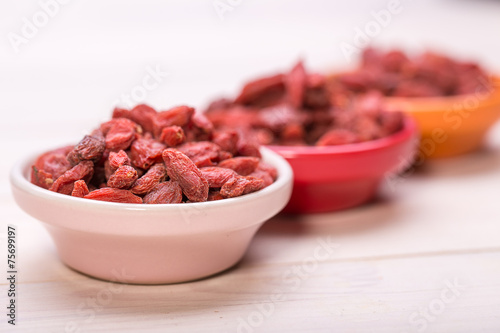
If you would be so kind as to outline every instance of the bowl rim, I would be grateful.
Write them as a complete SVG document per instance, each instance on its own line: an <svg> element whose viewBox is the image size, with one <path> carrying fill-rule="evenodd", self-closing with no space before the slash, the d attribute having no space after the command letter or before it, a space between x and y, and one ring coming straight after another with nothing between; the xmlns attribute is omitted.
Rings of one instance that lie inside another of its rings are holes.
<svg viewBox="0 0 500 333"><path fill-rule="evenodd" d="M370 151L383 149L390 146L396 145L409 139L418 133L418 128L415 120L410 115L403 114L403 128L396 132L388 136L381 138L364 142L330 146L291 146L269 145L265 146L287 158L292 157L297 157L297 155L311 156L316 155L339 155L352 154Z"/></svg>
<svg viewBox="0 0 500 333"><path fill-rule="evenodd" d="M84 208L105 209L111 211L121 211L174 212L187 207L195 207L198 209L212 209L223 208L228 205L249 201L257 200L261 197L265 196L282 188L292 181L293 177L293 172L291 167L285 159L277 153L265 147L261 147L262 160L270 164L276 168L278 172L278 177L273 183L265 188L255 192L243 195L238 197L212 201L188 203L168 204L144 204L122 203L111 202L80 198L51 191L38 186L29 181L29 173L30 167L37 156L48 150L36 153L31 153L17 161L10 170L10 181L11 187L15 187L34 196L46 199L51 199L62 204L77 206Z"/></svg>

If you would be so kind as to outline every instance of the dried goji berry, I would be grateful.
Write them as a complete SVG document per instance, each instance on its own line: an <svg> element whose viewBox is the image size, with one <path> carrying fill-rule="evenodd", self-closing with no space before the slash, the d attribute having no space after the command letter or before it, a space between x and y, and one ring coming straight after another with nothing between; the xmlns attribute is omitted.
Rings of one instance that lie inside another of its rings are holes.
<svg viewBox="0 0 500 333"><path fill-rule="evenodd" d="M200 169L200 170L205 179L207 180L210 188L220 188L225 182L234 177L238 175L234 170L226 168L220 167L204 167Z"/></svg>
<svg viewBox="0 0 500 333"><path fill-rule="evenodd" d="M221 161L232 158L233 156L234 155L226 151L221 150L219 153L218 160Z"/></svg>
<svg viewBox="0 0 500 333"><path fill-rule="evenodd" d="M124 189L128 189L137 180L138 176L137 171L131 166L127 165L123 165L119 167L109 178L107 183L108 187Z"/></svg>
<svg viewBox="0 0 500 333"><path fill-rule="evenodd" d="M339 145L348 144L352 143L359 142L358 136L353 132L349 130L343 129L332 129L326 133L317 141L316 146L324 146Z"/></svg>
<svg viewBox="0 0 500 333"><path fill-rule="evenodd" d="M264 184L263 180L255 177L247 176L238 176L232 178L223 185L220 191L220 193L222 196L227 198L236 197L253 192L257 191L263 188Z"/></svg>
<svg viewBox="0 0 500 333"><path fill-rule="evenodd" d="M241 129L238 133L239 134L238 147L238 154L242 156L252 156L260 158L261 157L260 150L260 145L253 133Z"/></svg>
<svg viewBox="0 0 500 333"><path fill-rule="evenodd" d="M74 184L73 190L71 194L73 196L82 198L90 192L85 181L83 180L77 180Z"/></svg>
<svg viewBox="0 0 500 333"><path fill-rule="evenodd" d="M161 161L162 157L161 158L162 151L166 148L165 145L153 139L139 138L134 141L130 149L130 157L132 164L136 167L144 169L148 169L152 165L157 162Z"/></svg>
<svg viewBox="0 0 500 333"><path fill-rule="evenodd" d="M300 116L297 110L287 105L283 104L262 109L258 116L258 120L257 124L262 127L267 128L273 131L279 131L283 128L288 124L292 122L300 122L301 120Z"/></svg>
<svg viewBox="0 0 500 333"><path fill-rule="evenodd" d="M134 183L132 188L130 189L134 194L141 195L145 194L149 192L157 185L166 178L166 172L165 167L163 163L157 163L150 167L146 173Z"/></svg>
<svg viewBox="0 0 500 333"><path fill-rule="evenodd" d="M284 89L284 74L278 74L272 76L259 79L249 82L243 87L239 95L235 100L236 104L237 103L245 104L253 102L257 98L270 91Z"/></svg>
<svg viewBox="0 0 500 333"><path fill-rule="evenodd" d="M292 106L296 108L300 108L302 106L303 102L306 85L306 73L302 62L300 61L294 66L290 72L285 78L285 83L288 99Z"/></svg>
<svg viewBox="0 0 500 333"><path fill-rule="evenodd" d="M214 133L212 141L216 144L224 151L226 151L234 155L235 154L237 153L238 144L238 140L239 138L238 133L234 130L222 130L224 131L219 131Z"/></svg>
<svg viewBox="0 0 500 333"><path fill-rule="evenodd" d="M136 123L128 119L124 118L115 118L101 125L101 130L105 136L106 148L110 150L126 150L131 144L135 137L138 127Z"/></svg>
<svg viewBox="0 0 500 333"><path fill-rule="evenodd" d="M207 201L209 188L207 180L203 176L201 172L192 161L190 158L180 151L168 148L164 150L162 155L165 163L168 176L174 181L178 182L183 191L184 195L191 201L196 202Z"/></svg>
<svg viewBox="0 0 500 333"><path fill-rule="evenodd" d="M179 145L183 143L186 139L186 137L184 131L180 126L174 126L176 125L172 126L169 126L162 129L160 137L160 141L164 143L169 147L174 147Z"/></svg>
<svg viewBox="0 0 500 333"><path fill-rule="evenodd" d="M131 165L131 161L129 157L125 151L121 150L117 152L110 152L108 159L109 159L109 164L111 168L115 169L115 170L121 166L126 165Z"/></svg>
<svg viewBox="0 0 500 333"><path fill-rule="evenodd" d="M50 188L53 183L53 178L52 174L48 173L43 170L39 169L35 166L33 164L32 168L31 177L31 182L36 185L42 187L46 189Z"/></svg>
<svg viewBox="0 0 500 333"><path fill-rule="evenodd" d="M143 201L146 204L160 204L181 203L183 197L181 188L177 182L173 181L168 181L159 184L150 192L144 196Z"/></svg>
<svg viewBox="0 0 500 333"><path fill-rule="evenodd" d="M198 141L203 141L211 139L213 130L213 125L209 119L203 114L196 111L192 116L191 120L192 126L191 133L193 133L194 139Z"/></svg>
<svg viewBox="0 0 500 333"><path fill-rule="evenodd" d="M257 170L264 171L270 175L272 177L273 181L277 179L278 174L276 168L271 165L261 161L257 167L256 171Z"/></svg>
<svg viewBox="0 0 500 333"><path fill-rule="evenodd" d="M131 110L120 108L115 108L112 115L112 118L127 118L141 126L142 130L145 132L152 132L153 130L154 119L157 112L151 107L145 104L139 104Z"/></svg>
<svg viewBox="0 0 500 333"><path fill-rule="evenodd" d="M280 137L280 138L283 142L292 143L290 142L304 143L305 131L303 126L299 123L290 123L286 125L285 126L281 132Z"/></svg>
<svg viewBox="0 0 500 333"><path fill-rule="evenodd" d="M218 167L232 169L240 175L244 176L248 175L253 172L254 172L258 165L260 160L255 157L244 156L240 156L229 159L223 161L218 164Z"/></svg>
<svg viewBox="0 0 500 333"><path fill-rule="evenodd" d="M93 162L89 161L83 161L78 164L69 170L55 180L52 185L49 189L52 191L64 194L71 195L73 188L74 182L82 179L88 181L92 178L93 172Z"/></svg>
<svg viewBox="0 0 500 333"><path fill-rule="evenodd" d="M68 153L67 158L70 163L74 166L84 160L89 160L95 162L99 161L102 157L106 146L105 139L100 131L95 135L85 135L83 139L76 145L74 147L72 151Z"/></svg>
<svg viewBox="0 0 500 333"><path fill-rule="evenodd" d="M157 113L154 120L154 133L155 137L159 137L163 128L174 125L182 127L187 125L189 123L194 112L194 108L187 106L178 106L168 110Z"/></svg>
<svg viewBox="0 0 500 333"><path fill-rule="evenodd" d="M52 175L53 179L56 179L72 167L66 158L67 154L73 149L73 146L67 146L65 147L59 148L45 153L39 156L35 162L34 165L38 171L42 170L46 173Z"/></svg>
<svg viewBox="0 0 500 333"><path fill-rule="evenodd" d="M115 202L120 203L130 203L139 204L143 202L142 198L133 194L130 191L121 189L105 187L90 192L90 193L84 196L84 198L89 199L103 201Z"/></svg>
<svg viewBox="0 0 500 333"><path fill-rule="evenodd" d="M197 167L212 166L216 164L219 160L221 149L218 145L212 142L206 141L201 141L197 142L188 142L178 147L178 150L186 155L194 162Z"/></svg>
<svg viewBox="0 0 500 333"><path fill-rule="evenodd" d="M255 171L248 175L251 177L254 177L262 180L263 182L263 188L268 186L272 184L274 181L271 175L267 172L263 170L256 169Z"/></svg>

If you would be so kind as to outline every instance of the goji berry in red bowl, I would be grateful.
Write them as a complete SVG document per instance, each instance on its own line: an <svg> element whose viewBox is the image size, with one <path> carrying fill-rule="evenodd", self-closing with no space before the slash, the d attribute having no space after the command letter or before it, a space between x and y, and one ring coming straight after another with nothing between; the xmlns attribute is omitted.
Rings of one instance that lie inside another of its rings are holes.
<svg viewBox="0 0 500 333"><path fill-rule="evenodd" d="M288 73L274 75L248 82L234 100L221 99L211 103L205 113L221 133L233 131L246 138L247 142L260 143L279 153L289 161L294 171L294 188L291 199L284 211L291 213L310 213L334 211L353 207L372 199L382 179L411 163L416 148L414 141L418 135L414 122L401 112L388 110L384 103L382 94L376 92L354 97L336 90L323 75L307 73L300 62Z"/></svg>
<svg viewBox="0 0 500 333"><path fill-rule="evenodd" d="M101 279L136 284L156 284L182 282L209 276L229 268L242 258L256 232L264 222L282 210L290 198L293 174L289 165L278 153L254 145L253 156L245 155L238 150L238 144L245 141L219 139L219 143L235 143L232 153L215 143L210 123L205 118L190 111L187 117L180 116L176 107L176 117L158 112L159 119L135 118L134 112L120 109L114 111L115 118L103 124L78 144L28 156L12 169L10 179L15 200L24 211L42 222L54 240L61 260L73 269Z"/></svg>

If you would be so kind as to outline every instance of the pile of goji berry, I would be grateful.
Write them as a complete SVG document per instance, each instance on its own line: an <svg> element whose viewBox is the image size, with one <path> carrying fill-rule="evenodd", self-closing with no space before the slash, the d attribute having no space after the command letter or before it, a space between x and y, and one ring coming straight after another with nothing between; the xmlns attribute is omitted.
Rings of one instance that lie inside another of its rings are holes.
<svg viewBox="0 0 500 333"><path fill-rule="evenodd" d="M333 80L339 84L338 89L344 88L357 93L372 91L378 91L386 96L414 97L449 96L484 92L491 89L487 74L477 63L459 61L438 53L426 52L411 58L400 50L392 50L385 52L372 48L368 48L363 51L359 67L353 71L341 74Z"/></svg>
<svg viewBox="0 0 500 333"><path fill-rule="evenodd" d="M213 123L215 127L220 129L235 128L248 139L264 145L285 145L290 146L311 145L322 146L355 143L377 139L390 135L400 130L403 125L403 115L399 112L385 110L382 93L374 92L356 95L346 89L338 89L338 85L319 74L306 72L301 61L290 72L261 78L247 83L235 99L222 99L212 102L204 113Z"/></svg>
<svg viewBox="0 0 500 333"><path fill-rule="evenodd" d="M195 112L193 108L186 106L180 106L164 111L159 112L146 105L139 105L130 110L118 108L114 109L112 119L102 124L90 134L85 136L78 144L53 150L39 156L32 167L31 182L39 186L52 191L72 196L111 202L154 204L209 201L235 197L257 191L273 183L278 176L275 168L261 161L259 147L255 142L249 141L234 130L214 130L212 123L202 114Z"/></svg>

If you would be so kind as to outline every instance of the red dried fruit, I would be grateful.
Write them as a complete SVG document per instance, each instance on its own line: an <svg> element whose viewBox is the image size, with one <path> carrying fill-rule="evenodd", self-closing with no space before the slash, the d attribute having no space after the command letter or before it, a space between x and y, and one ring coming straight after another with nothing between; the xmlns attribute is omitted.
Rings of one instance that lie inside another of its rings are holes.
<svg viewBox="0 0 500 333"><path fill-rule="evenodd" d="M83 180L77 180L74 184L73 190L71 194L73 196L82 198L90 192L85 181Z"/></svg>
<svg viewBox="0 0 500 333"><path fill-rule="evenodd" d="M169 126L162 129L160 137L160 141L164 143L169 147L174 147L179 145L183 143L186 139L186 137L183 129L179 126Z"/></svg>
<svg viewBox="0 0 500 333"><path fill-rule="evenodd" d="M110 152L109 156L108 158L110 167L114 169L115 170L121 166L126 165L131 165L131 161L129 157L125 151L123 150L118 151L120 152Z"/></svg>
<svg viewBox="0 0 500 333"><path fill-rule="evenodd" d="M165 163L168 176L174 181L178 182L184 193L189 200L193 202L201 202L207 200L209 187L207 181L203 176L201 172L191 160L190 158L180 151L168 148L164 150L162 155Z"/></svg>
<svg viewBox="0 0 500 333"><path fill-rule="evenodd" d="M288 124L292 122L300 122L301 118L297 110L287 105L278 105L271 107L262 109L259 113L257 120L257 126L267 128L273 131L279 131L285 127Z"/></svg>
<svg viewBox="0 0 500 333"><path fill-rule="evenodd" d="M105 137L106 148L110 150L126 150L130 146L132 142L135 138L136 133L138 129L138 125L134 122L128 119L124 118L115 118L101 125L101 130Z"/></svg>
<svg viewBox="0 0 500 333"><path fill-rule="evenodd" d="M126 118L131 119L130 116L130 111L127 109L122 108L118 107L115 107L112 113L112 118Z"/></svg>
<svg viewBox="0 0 500 333"><path fill-rule="evenodd" d="M218 164L218 167L232 169L240 175L245 176L250 174L255 171L259 163L259 158L246 156L239 156L241 157L236 157L229 159L223 161Z"/></svg>
<svg viewBox="0 0 500 333"><path fill-rule="evenodd" d="M275 138L274 132L270 130L265 128L259 128L254 130L255 138L256 136L256 141L261 145L269 145L273 143Z"/></svg>
<svg viewBox="0 0 500 333"><path fill-rule="evenodd" d="M241 130L237 133L239 134L238 147L238 154L242 156L252 156L260 158L261 157L260 150L260 145L255 136L250 132Z"/></svg>
<svg viewBox="0 0 500 333"><path fill-rule="evenodd" d="M283 129L280 135L280 139L285 142L300 142L302 143L305 136L305 131L301 123L288 123Z"/></svg>
<svg viewBox="0 0 500 333"><path fill-rule="evenodd" d="M256 170L259 171L264 171L266 172L272 177L273 181L277 179L278 174L276 168L266 163L261 161L258 166Z"/></svg>
<svg viewBox="0 0 500 333"><path fill-rule="evenodd" d="M52 185L49 190L60 193L70 195L72 194L74 182L82 179L88 181L92 178L93 172L93 162L89 161L83 161L78 164L72 168L56 179Z"/></svg>
<svg viewBox="0 0 500 333"><path fill-rule="evenodd" d="M142 198L131 193L130 191L121 189L105 187L92 191L88 194L83 197L89 199L103 201L122 203L130 203L139 204L143 202Z"/></svg>
<svg viewBox="0 0 500 333"><path fill-rule="evenodd" d="M211 103L210 103L207 110L209 111L222 109L226 109L231 107L232 105L232 101L229 99L223 98L212 101Z"/></svg>
<svg viewBox="0 0 500 333"><path fill-rule="evenodd" d="M168 110L157 113L154 122L153 131L155 137L159 137L163 128L170 126L177 126L184 127L189 123L194 112L194 108L187 106L178 106Z"/></svg>
<svg viewBox="0 0 500 333"><path fill-rule="evenodd" d="M252 108L239 106L235 106L228 109L223 109L211 111L205 113L207 117L213 124L217 128L245 128L249 128L256 123L258 114L258 110Z"/></svg>
<svg viewBox="0 0 500 333"><path fill-rule="evenodd" d="M291 105L296 108L300 108L302 106L305 92L307 76L302 62L302 60L295 65L285 79L285 85L288 99Z"/></svg>
<svg viewBox="0 0 500 333"><path fill-rule="evenodd" d="M263 187L261 188L264 188L270 185L274 182L273 177L267 172L263 170L256 169L255 171L248 175L251 177L254 177L262 180L263 182Z"/></svg>
<svg viewBox="0 0 500 333"><path fill-rule="evenodd" d="M107 185L109 187L123 189L127 189L134 184L138 177L137 171L131 166L127 165L122 165L112 174L108 180Z"/></svg>
<svg viewBox="0 0 500 333"><path fill-rule="evenodd" d="M353 129L357 134L359 141L368 141L380 138L382 136L382 132L377 120L370 117L363 116L359 116L356 120L355 125L354 123Z"/></svg>
<svg viewBox="0 0 500 333"><path fill-rule="evenodd" d="M46 189L50 188L53 183L53 178L52 174L48 173L43 170L38 169L36 166L32 166L31 181L34 184L38 186L42 187Z"/></svg>
<svg viewBox="0 0 500 333"><path fill-rule="evenodd" d="M400 112L388 112L381 114L379 120L381 128L382 133L381 136L387 136L400 130L401 130L403 123L403 114Z"/></svg>
<svg viewBox="0 0 500 333"><path fill-rule="evenodd" d="M72 167L66 158L67 154L73 149L73 146L67 146L62 148L56 149L45 153L38 157L34 164L39 173L42 169L46 174L51 174L54 179L56 179Z"/></svg>
<svg viewBox="0 0 500 333"><path fill-rule="evenodd" d="M203 113L195 112L192 116L191 120L193 129L192 127L191 133L193 133L195 139L199 141L203 141L211 139L213 130L214 128L212 123Z"/></svg>
<svg viewBox="0 0 500 333"><path fill-rule="evenodd" d="M130 189L132 193L139 195L145 194L149 192L157 185L166 178L166 172L165 167L163 163L157 163L150 167L148 171L140 178L136 181L131 189Z"/></svg>
<svg viewBox="0 0 500 333"><path fill-rule="evenodd" d="M130 156L132 164L136 167L144 169L148 169L152 165L157 162L161 161L162 157L161 158L162 151L166 148L165 145L153 139L149 139L142 137L144 138L139 138L133 142L130 151Z"/></svg>
<svg viewBox="0 0 500 333"><path fill-rule="evenodd" d="M105 140L101 132L97 131L94 135L85 135L83 139L76 145L74 147L72 151L67 154L67 159L73 166L79 163L84 160L89 160L95 162L99 161L102 157L106 146Z"/></svg>
<svg viewBox="0 0 500 333"><path fill-rule="evenodd" d="M245 104L253 102L258 98L267 93L283 90L284 88L284 74L278 74L273 76L263 78L252 81L246 84L242 89L239 96L235 99L235 103Z"/></svg>
<svg viewBox="0 0 500 333"><path fill-rule="evenodd" d="M231 179L224 184L221 189L220 193L223 197L228 198L236 197L253 192L257 191L263 188L264 184L263 180L255 177L247 176L238 176Z"/></svg>
<svg viewBox="0 0 500 333"><path fill-rule="evenodd" d="M235 154L237 153L237 149L238 141L239 137L237 132L234 130L224 130L226 131L221 131L214 133L213 138L213 142L219 146L223 151L226 151L234 155Z"/></svg>
<svg viewBox="0 0 500 333"><path fill-rule="evenodd" d="M324 146L339 145L348 144L352 143L359 142L359 139L357 135L351 131L344 129L332 129L324 134L316 143L317 146Z"/></svg>
<svg viewBox="0 0 500 333"><path fill-rule="evenodd" d="M150 192L142 199L145 204L160 204L181 203L183 197L181 188L177 182L173 181L164 182L159 184Z"/></svg>
<svg viewBox="0 0 500 333"><path fill-rule="evenodd" d="M206 141L202 141L198 142L189 142L182 145L178 147L178 150L185 154L187 156L194 162L197 167L211 166L215 165L219 160L221 149L218 145L212 142Z"/></svg>
<svg viewBox="0 0 500 333"><path fill-rule="evenodd" d="M364 49L361 66L353 73L340 75L339 81L349 89L353 89L357 92L366 92L370 90L377 90L388 96L411 97L421 97L458 95L462 93L473 93L478 89L484 89L477 78L486 78L486 73L476 64L465 63L455 60L443 55L431 52L427 52L411 59L400 50L392 50L386 53L372 49ZM475 71L473 77L469 76L469 70Z"/></svg>
<svg viewBox="0 0 500 333"><path fill-rule="evenodd" d="M221 150L219 154L218 160L221 161L232 158L233 156L234 155L226 151Z"/></svg>
<svg viewBox="0 0 500 333"><path fill-rule="evenodd" d="M141 126L142 130L146 132L153 132L154 119L157 113L153 108L147 105L143 104L139 104L129 111L129 110L121 108L115 108L112 115L112 118L127 118Z"/></svg>
<svg viewBox="0 0 500 333"><path fill-rule="evenodd" d="M219 188L223 186L228 180L238 175L234 170L226 168L220 167L205 167L200 169L203 176L208 182L210 188Z"/></svg>

